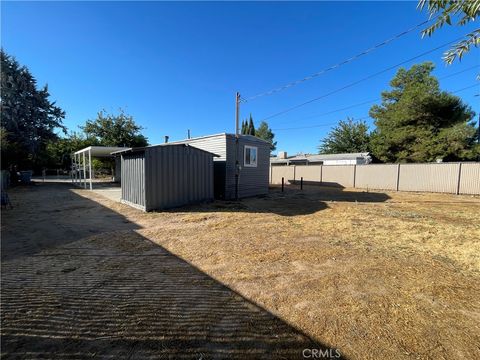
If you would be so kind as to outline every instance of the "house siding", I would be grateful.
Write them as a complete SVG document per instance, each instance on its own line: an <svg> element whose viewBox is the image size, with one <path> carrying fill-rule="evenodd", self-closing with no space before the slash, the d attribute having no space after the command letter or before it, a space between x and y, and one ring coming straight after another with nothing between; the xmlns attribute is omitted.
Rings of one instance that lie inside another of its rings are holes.
<svg viewBox="0 0 480 360"><path fill-rule="evenodd" d="M238 159L241 169L239 173L239 177L238 196L241 198L266 194L268 193L269 179L270 145L263 141L240 136L238 140ZM225 199L235 199L235 163L236 159L235 155L236 149L235 140L235 136L231 135L227 135L227 141L226 182ZM244 163L244 149L246 145L257 147L257 167L246 167Z"/></svg>

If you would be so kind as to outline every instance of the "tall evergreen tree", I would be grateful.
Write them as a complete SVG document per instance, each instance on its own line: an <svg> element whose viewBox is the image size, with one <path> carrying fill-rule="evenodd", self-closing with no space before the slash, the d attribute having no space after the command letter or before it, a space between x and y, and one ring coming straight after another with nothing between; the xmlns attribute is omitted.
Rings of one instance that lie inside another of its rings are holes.
<svg viewBox="0 0 480 360"><path fill-rule="evenodd" d="M0 53L1 63L1 95L0 99L2 139L6 143L2 145L2 167L7 167L11 164L16 164L21 167L38 169L42 165L40 156L44 151L49 141L58 139L56 131L60 130L67 131L62 122L65 116L65 112L53 102L49 100L50 96L47 85L39 89L35 78L25 66L21 66L14 58L10 56L2 49Z"/></svg>
<svg viewBox="0 0 480 360"><path fill-rule="evenodd" d="M255 128L253 120L251 113L250 115L248 129L248 134L251 135L255 136Z"/></svg>
<svg viewBox="0 0 480 360"><path fill-rule="evenodd" d="M272 151L276 150L276 146L277 142L273 141L275 135L274 134L265 121L262 121L259 126L255 131L255 136L268 142L271 144L270 149Z"/></svg>
<svg viewBox="0 0 480 360"><path fill-rule="evenodd" d="M247 121L245 120L243 120L242 123L241 134L243 134L241 135L246 134L247 130Z"/></svg>
<svg viewBox="0 0 480 360"><path fill-rule="evenodd" d="M391 89L382 93L382 105L374 105L370 110L370 116L375 119L376 129L373 134L371 144L373 154L382 161L395 162L429 162L441 158L447 161L475 159L479 151L479 145L475 145L476 128L472 122L475 113L456 96L440 90L438 80L430 74L434 68L433 63L428 62L421 64L415 65L408 69L400 69L390 83Z"/></svg>

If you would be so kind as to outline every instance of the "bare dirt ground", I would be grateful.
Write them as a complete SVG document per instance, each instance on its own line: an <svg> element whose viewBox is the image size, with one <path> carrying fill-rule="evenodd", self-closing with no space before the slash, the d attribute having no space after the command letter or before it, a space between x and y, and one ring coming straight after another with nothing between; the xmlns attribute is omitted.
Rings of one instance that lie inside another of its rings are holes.
<svg viewBox="0 0 480 360"><path fill-rule="evenodd" d="M268 197L247 199L240 202L218 202L157 213L144 213L86 190L70 190L67 185L41 184L9 192L15 209L2 212L2 352L4 357L41 358L220 358L267 358L302 359L302 348L338 349L345 358L453 359L480 359L480 226L477 220L480 209L480 198L452 195L379 192L311 187L302 191L288 189L284 194L274 188Z"/></svg>

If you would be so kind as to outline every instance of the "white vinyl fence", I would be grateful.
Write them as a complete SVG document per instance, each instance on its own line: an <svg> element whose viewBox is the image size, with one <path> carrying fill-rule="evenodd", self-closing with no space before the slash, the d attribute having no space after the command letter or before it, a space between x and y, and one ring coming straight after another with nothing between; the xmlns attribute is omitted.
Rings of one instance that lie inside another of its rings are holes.
<svg viewBox="0 0 480 360"><path fill-rule="evenodd" d="M324 165L306 165L270 166L270 184L281 184L283 177L285 184L299 182L303 177L303 182L347 187L384 190L405 191L434 192L460 194L469 194L480 195L480 162L473 162L469 163L439 163L417 164L381 164L328 166Z"/></svg>

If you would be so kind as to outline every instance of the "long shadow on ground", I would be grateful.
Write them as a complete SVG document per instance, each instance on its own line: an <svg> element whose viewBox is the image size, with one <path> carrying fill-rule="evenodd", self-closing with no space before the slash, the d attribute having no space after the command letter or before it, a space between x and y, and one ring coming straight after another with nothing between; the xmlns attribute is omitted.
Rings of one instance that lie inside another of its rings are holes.
<svg viewBox="0 0 480 360"><path fill-rule="evenodd" d="M283 216L293 216L313 214L319 211L327 209L329 202L377 203L385 202L391 198L386 193L367 191L349 191L339 186L327 186L305 185L302 191L300 185L287 185L282 192L280 186L275 186L271 188L268 195L242 199L238 201L225 201L217 200L211 203L199 206L195 205L182 207L179 211L186 212L202 212L206 211L221 212L241 212L264 213L271 213ZM175 213L178 209L168 210Z"/></svg>
<svg viewBox="0 0 480 360"><path fill-rule="evenodd" d="M99 358L124 359L253 359L257 358L280 359L303 359L302 350L307 349L329 350L325 346L314 341L301 332L161 247L152 243L134 231L137 226L128 222L122 215L69 191L68 185L45 185L32 188L15 190L11 195L16 207L12 212L4 212L2 234L2 354L4 358L45 358L68 359ZM46 220L51 227L45 234L42 229Z"/></svg>

